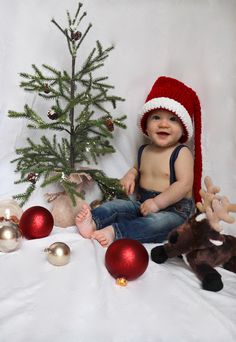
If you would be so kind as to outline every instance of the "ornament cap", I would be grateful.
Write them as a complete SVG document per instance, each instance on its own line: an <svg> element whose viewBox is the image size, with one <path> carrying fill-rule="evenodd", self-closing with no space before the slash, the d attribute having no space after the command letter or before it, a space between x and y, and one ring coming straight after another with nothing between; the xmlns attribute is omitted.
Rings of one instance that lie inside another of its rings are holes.
<svg viewBox="0 0 236 342"><path fill-rule="evenodd" d="M127 285L128 281L124 278L123 277L121 278L117 278L116 280L116 284L122 287L128 286Z"/></svg>

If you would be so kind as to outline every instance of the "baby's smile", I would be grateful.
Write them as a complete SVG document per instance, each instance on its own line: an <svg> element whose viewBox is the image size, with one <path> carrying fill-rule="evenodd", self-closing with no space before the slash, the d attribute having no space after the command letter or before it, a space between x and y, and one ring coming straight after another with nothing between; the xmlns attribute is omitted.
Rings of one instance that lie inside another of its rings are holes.
<svg viewBox="0 0 236 342"><path fill-rule="evenodd" d="M157 132L157 135L163 137L165 137L171 135L167 132L161 131L162 132Z"/></svg>

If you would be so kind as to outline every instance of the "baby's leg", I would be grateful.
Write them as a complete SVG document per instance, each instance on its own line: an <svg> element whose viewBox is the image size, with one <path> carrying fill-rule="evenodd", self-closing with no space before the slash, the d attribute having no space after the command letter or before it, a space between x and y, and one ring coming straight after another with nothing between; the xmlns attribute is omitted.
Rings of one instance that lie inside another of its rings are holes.
<svg viewBox="0 0 236 342"><path fill-rule="evenodd" d="M116 200L108 201L104 203L98 207L92 210L92 215L96 223L97 229L98 230L111 225L117 222L121 222L129 220L133 220L139 216L139 205L135 202L126 200L118 199L114 199Z"/></svg>
<svg viewBox="0 0 236 342"><path fill-rule="evenodd" d="M84 204L82 207L82 208L75 218L75 222L78 229L81 235L86 238L91 238L92 233L96 230L96 226L95 223L92 218L90 206L89 208L88 204Z"/></svg>
<svg viewBox="0 0 236 342"><path fill-rule="evenodd" d="M115 237L115 235L114 230L112 226L108 226L102 229L98 230L97 230L92 233L91 238L92 238L98 241L103 247L107 247L114 241Z"/></svg>

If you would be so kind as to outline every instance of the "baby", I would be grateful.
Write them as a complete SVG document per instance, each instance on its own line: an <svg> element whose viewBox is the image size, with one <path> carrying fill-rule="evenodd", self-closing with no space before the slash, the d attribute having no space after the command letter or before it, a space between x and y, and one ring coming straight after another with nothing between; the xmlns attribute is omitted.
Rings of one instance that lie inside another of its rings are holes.
<svg viewBox="0 0 236 342"><path fill-rule="evenodd" d="M127 238L135 239L142 243L152 243L163 242L171 230L185 222L194 211L194 204L193 195L197 195L201 185L201 147L196 148L196 143L200 144L201 122L201 112L199 100L195 92L183 83L175 79L162 76L156 80L148 96L139 119L139 126L143 134L149 138L150 143L139 147L137 164L128 171L120 181L123 188L127 195L133 194L137 185L137 197L135 201L118 199L104 203L100 206L92 210L86 203L76 217L76 226L83 237L97 240L102 246L107 247L116 239ZM195 129L195 163L190 148L183 144L193 136L193 121Z"/></svg>

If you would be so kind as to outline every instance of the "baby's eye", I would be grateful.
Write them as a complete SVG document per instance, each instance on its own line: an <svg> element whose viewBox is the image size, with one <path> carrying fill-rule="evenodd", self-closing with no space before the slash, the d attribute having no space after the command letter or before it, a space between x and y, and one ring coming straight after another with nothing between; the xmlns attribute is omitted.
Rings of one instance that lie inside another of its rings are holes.
<svg viewBox="0 0 236 342"><path fill-rule="evenodd" d="M170 121L178 121L178 118L175 116L171 116L170 119Z"/></svg>
<svg viewBox="0 0 236 342"><path fill-rule="evenodd" d="M160 118L160 116L158 115L154 115L150 118L153 120L159 120Z"/></svg>

